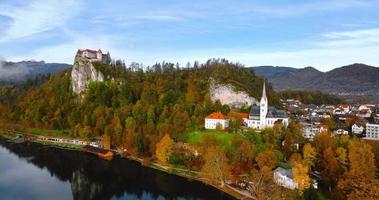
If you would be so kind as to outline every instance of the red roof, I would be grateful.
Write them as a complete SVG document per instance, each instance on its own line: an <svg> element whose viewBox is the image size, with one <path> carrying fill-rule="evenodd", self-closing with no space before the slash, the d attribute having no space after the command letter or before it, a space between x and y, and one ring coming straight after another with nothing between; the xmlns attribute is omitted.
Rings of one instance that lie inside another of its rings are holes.
<svg viewBox="0 0 379 200"><path fill-rule="evenodd" d="M247 113L235 112L231 112L230 111L229 116L238 116L242 118L242 119L247 118L249 118L249 114Z"/></svg>
<svg viewBox="0 0 379 200"><path fill-rule="evenodd" d="M226 119L226 117L220 112L214 112L212 113L205 118L212 119Z"/></svg>
<svg viewBox="0 0 379 200"><path fill-rule="evenodd" d="M100 50L85 49L83 50L79 50L80 53L85 52L94 53L103 52L99 49Z"/></svg>

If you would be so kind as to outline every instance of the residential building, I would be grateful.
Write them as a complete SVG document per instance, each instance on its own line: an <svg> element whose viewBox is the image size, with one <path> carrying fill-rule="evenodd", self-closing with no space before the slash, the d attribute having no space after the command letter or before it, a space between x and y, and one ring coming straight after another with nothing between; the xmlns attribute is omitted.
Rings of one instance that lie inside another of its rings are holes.
<svg viewBox="0 0 379 200"><path fill-rule="evenodd" d="M347 130L341 129L337 129L332 132L336 135L348 135L349 132Z"/></svg>
<svg viewBox="0 0 379 200"><path fill-rule="evenodd" d="M379 140L379 124L375 124L367 123L366 126L366 135L365 139Z"/></svg>
<svg viewBox="0 0 379 200"><path fill-rule="evenodd" d="M373 112L369 109L363 109L359 111L356 115L357 116L363 118L370 118L372 113Z"/></svg>
<svg viewBox="0 0 379 200"><path fill-rule="evenodd" d="M248 127L258 129L262 129L269 128L273 127L275 123L281 123L285 126L287 126L289 122L287 114L287 112L283 110L279 110L273 107L269 107L268 104L268 100L266 94L265 81L263 85L262 97L259 106L252 106L251 110L250 111L249 118L244 121L247 126Z"/></svg>
<svg viewBox="0 0 379 200"><path fill-rule="evenodd" d="M229 119L228 119L220 112L215 112L213 113L212 113L205 118L205 125L204 125L206 129L216 129L218 125L219 125L222 130L228 127L229 127Z"/></svg>
<svg viewBox="0 0 379 200"><path fill-rule="evenodd" d="M313 140L314 137L319 134L328 130L328 127L325 125L318 124L306 123L301 123L303 128L303 136L308 139Z"/></svg>
<svg viewBox="0 0 379 200"><path fill-rule="evenodd" d="M362 134L364 130L364 126L360 125L359 125L356 123L352 125L352 133L355 134Z"/></svg>
<svg viewBox="0 0 379 200"><path fill-rule="evenodd" d="M274 170L274 182L279 185L292 190L298 188L298 184L293 180L292 171L291 169L286 169L279 167Z"/></svg>

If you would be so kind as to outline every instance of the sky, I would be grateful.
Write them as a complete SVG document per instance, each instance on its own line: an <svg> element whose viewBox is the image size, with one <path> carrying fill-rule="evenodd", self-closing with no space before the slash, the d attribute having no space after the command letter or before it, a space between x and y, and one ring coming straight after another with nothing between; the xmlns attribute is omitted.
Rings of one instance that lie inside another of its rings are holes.
<svg viewBox="0 0 379 200"><path fill-rule="evenodd" d="M48 62L73 63L74 56L78 48L102 49L110 52L113 58L125 60L126 63L137 62L149 65L163 61L183 64L197 60L203 62L210 58L223 58L249 66L266 65L300 67L312 66L322 71L327 71L334 68L354 63L363 63L379 67L379 0L226 0L101 0L0 0L0 58L10 61L33 60L44 60Z"/></svg>

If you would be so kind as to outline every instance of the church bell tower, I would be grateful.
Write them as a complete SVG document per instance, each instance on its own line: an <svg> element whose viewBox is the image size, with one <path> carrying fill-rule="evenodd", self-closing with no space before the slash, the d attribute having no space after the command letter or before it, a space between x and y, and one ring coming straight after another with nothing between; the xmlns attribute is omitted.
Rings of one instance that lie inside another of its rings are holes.
<svg viewBox="0 0 379 200"><path fill-rule="evenodd" d="M266 118L268 110L268 100L266 94L265 80L264 79L263 86L262 97L260 103L260 129L264 129L266 126Z"/></svg>

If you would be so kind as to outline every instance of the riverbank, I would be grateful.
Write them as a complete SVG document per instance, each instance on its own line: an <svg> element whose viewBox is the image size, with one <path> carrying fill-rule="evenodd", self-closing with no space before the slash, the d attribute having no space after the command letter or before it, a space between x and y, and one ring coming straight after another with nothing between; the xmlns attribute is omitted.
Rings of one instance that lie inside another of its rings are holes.
<svg viewBox="0 0 379 200"><path fill-rule="evenodd" d="M252 196L241 191L226 184L222 187L220 183L201 177L200 172L171 166L163 165L156 162L148 161L145 159L129 155L124 155L120 152L116 152L118 156L125 159L132 160L138 162L141 166L146 167L165 172L166 173L171 174L189 179L189 180L193 180L201 182L205 184L213 187L232 196L237 199L254 199ZM45 145L56 148L62 148L68 150L81 151L81 148L85 145L63 144L55 142L41 141L26 141L40 144ZM16 135L10 132L6 132L2 131L0 134L0 138L1 137L9 141L13 141L17 139Z"/></svg>

